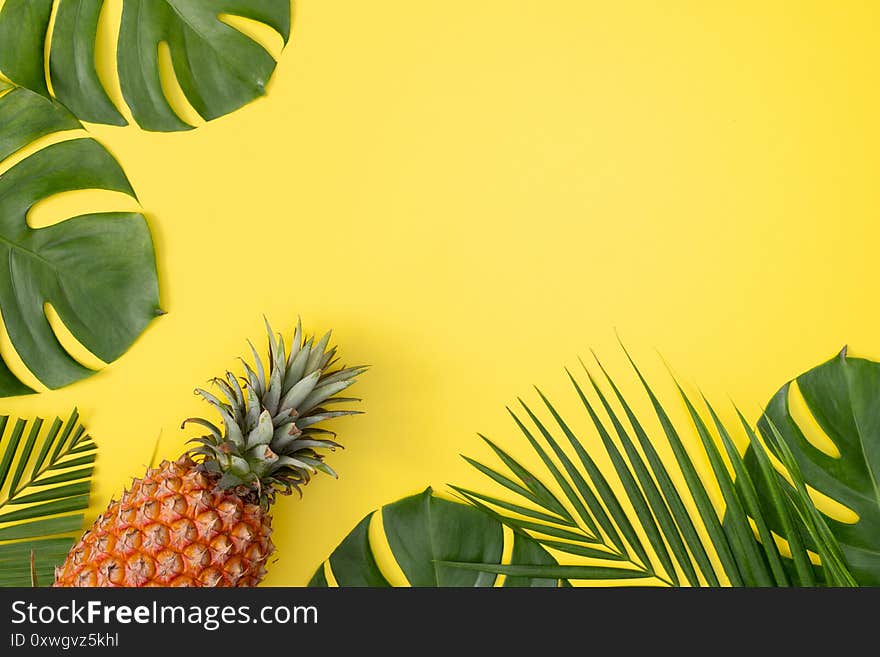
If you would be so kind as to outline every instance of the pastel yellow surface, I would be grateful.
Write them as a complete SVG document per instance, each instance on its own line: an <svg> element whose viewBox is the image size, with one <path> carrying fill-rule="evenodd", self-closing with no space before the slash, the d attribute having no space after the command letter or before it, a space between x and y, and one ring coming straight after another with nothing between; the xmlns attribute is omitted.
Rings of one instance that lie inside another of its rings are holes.
<svg viewBox="0 0 880 657"><path fill-rule="evenodd" d="M301 585L364 513L430 484L442 490L448 481L491 489L457 454L490 458L474 432L483 432L518 454L528 454L503 407L540 385L594 445L563 370L594 346L615 374L629 381L614 335L616 328L666 396L670 385L656 348L682 376L725 407L729 395L752 417L783 382L831 356L847 342L860 354L880 356L880 305L876 301L880 132L878 4L863 2L685 2L300 0L292 36L265 99L186 134L150 134L134 128L88 127L122 161L149 219L158 249L164 316L155 321L128 354L92 378L59 391L3 401L4 414L55 416L77 406L100 448L91 519L149 462L157 438L161 457L175 457L192 434L179 429L181 419L206 411L192 390L236 363L248 337L263 342L262 314L287 334L300 314L311 331L332 329L346 361L374 366L354 389L367 415L336 423L346 450L330 457L341 479L320 478L307 487L303 501L285 497L275 506L277 557L266 584ZM119 91L112 74L112 29L103 29L100 55L104 79ZM50 210L94 208L73 196ZM112 28L113 6L102 23Z"/></svg>

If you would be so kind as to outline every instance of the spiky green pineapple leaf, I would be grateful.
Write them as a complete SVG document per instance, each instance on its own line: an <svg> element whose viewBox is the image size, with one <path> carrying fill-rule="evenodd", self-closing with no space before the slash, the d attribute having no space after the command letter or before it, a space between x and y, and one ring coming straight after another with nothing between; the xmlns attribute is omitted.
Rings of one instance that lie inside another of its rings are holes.
<svg viewBox="0 0 880 657"><path fill-rule="evenodd" d="M46 586L54 581L54 567L63 562L83 524L83 511L87 508L96 450L96 446L78 420L79 414L74 410L65 422L57 418L48 426L39 418L29 421L0 416L0 586L31 586L31 555L38 584Z"/></svg>
<svg viewBox="0 0 880 657"><path fill-rule="evenodd" d="M240 359L245 370L244 385L231 372L212 381L220 396L199 388L195 391L220 414L222 427L204 418L190 418L183 424L194 423L206 428L209 433L191 440L200 445L190 451L199 457L209 471L222 474L218 484L222 488L249 487L267 505L276 493L299 492L318 471L337 478L336 472L324 460L326 452L342 448L334 432L317 425L327 420L362 413L356 410L327 410L326 406L361 401L356 398L335 397L337 393L351 386L366 367L336 367L336 347L329 347L330 332L317 342L303 333L301 321L297 322L289 347L264 317L268 342L268 357L264 360L254 345L248 340L253 362Z"/></svg>
<svg viewBox="0 0 880 657"><path fill-rule="evenodd" d="M290 35L291 7L290 0L124 0L117 46L116 66L123 96L136 122L144 129L158 131L188 130L192 127L178 116L163 93L159 61L159 47L162 42L168 45L175 75L190 105L207 121L222 116L265 94L266 85L277 63L261 45L226 21L227 15L257 21L275 30L286 44ZM50 71L52 94L83 121L123 126L127 122L113 102L97 72L95 55L99 18L106 0L7 0L0 11L0 68L14 83L50 97L45 71ZM53 3L56 7L50 31Z"/></svg>

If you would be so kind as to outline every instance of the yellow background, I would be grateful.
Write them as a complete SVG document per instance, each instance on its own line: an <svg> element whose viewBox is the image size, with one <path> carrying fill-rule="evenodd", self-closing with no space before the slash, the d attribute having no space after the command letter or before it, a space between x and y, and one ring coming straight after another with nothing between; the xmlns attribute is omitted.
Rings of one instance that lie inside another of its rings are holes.
<svg viewBox="0 0 880 657"><path fill-rule="evenodd" d="M306 489L304 500L283 497L274 510L278 556L266 584L301 585L365 512L408 493L452 482L489 488L457 455L489 456L474 434L481 430L518 454L526 454L503 407L540 384L583 429L586 425L562 370L595 347L617 375L627 377L613 334L616 328L666 394L670 387L656 348L688 382L698 382L714 401L736 400L752 417L781 383L832 355L846 342L863 354L880 354L876 293L880 91L877 82L879 4L868 2L617 2L493 0L300 0L292 36L265 99L186 134L152 134L133 128L88 127L122 161L149 219L158 251L164 316L155 321L128 354L92 378L62 390L3 402L3 413L61 415L77 404L100 449L91 518L148 462L158 437L160 456L175 457L191 434L178 429L181 419L206 411L192 390L236 363L248 337L262 341L262 313L287 334L300 314L310 330L332 329L346 361L374 366L354 389L367 415L336 422L346 449L330 458L342 479L319 478ZM112 29L119 5L112 2L102 21L101 73L119 97L112 67ZM73 198L43 211L94 210L96 202Z"/></svg>

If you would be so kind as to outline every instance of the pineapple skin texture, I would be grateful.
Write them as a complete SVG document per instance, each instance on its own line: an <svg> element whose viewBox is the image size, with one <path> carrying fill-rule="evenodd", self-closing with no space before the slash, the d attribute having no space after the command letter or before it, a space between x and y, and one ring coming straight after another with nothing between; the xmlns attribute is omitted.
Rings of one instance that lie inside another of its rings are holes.
<svg viewBox="0 0 880 657"><path fill-rule="evenodd" d="M244 501L232 491L219 489L214 479L200 471L187 454L172 462L164 461L156 468L149 469L143 478L135 480L119 501L113 501L70 551L64 564L56 569L54 587L137 587L160 586L205 587L245 587L258 585L266 573L266 562L274 551L271 535L271 516L258 505Z"/></svg>

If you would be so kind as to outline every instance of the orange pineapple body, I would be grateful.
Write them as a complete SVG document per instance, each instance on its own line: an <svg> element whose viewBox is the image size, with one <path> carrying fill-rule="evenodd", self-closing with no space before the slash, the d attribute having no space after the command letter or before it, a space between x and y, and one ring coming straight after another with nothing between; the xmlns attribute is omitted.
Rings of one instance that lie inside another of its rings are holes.
<svg viewBox="0 0 880 657"><path fill-rule="evenodd" d="M321 452L339 448L335 433L320 426L324 421L360 412L338 407L359 400L340 396L367 367L337 367L336 347L329 347L330 333L318 340L305 335L298 321L289 349L282 336L266 325L269 343L268 362L262 362L252 344L254 367L245 362L244 383L231 372L213 380L219 396L198 388L196 392L220 414L222 428L206 418L190 418L183 423L200 425L207 433L190 441L199 445L184 456L151 469L104 512L71 549L64 564L56 569L55 586L197 586L256 586L265 576L267 560L274 551L269 510L277 495L300 491L317 471L336 476Z"/></svg>
<svg viewBox="0 0 880 657"><path fill-rule="evenodd" d="M232 587L254 586L264 578L266 561L275 549L271 540L271 517L259 505L246 502L231 490L223 490L216 486L216 478L202 472L187 454L173 462L166 461L148 471L142 479L136 479L119 501L113 501L69 553L65 563L56 570L55 586L68 587L112 586L136 587L151 586L211 586Z"/></svg>

